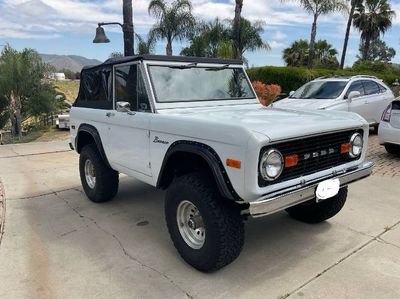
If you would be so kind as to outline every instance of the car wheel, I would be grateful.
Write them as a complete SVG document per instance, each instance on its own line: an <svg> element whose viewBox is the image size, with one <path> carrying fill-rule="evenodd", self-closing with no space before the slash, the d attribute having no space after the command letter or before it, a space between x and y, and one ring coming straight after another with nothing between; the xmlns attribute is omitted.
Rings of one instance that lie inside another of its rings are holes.
<svg viewBox="0 0 400 299"><path fill-rule="evenodd" d="M348 191L347 187L344 187L339 190L339 193L335 196L318 203L314 199L310 201L295 206L287 209L286 210L290 216L297 220L308 223L317 223L322 222L336 215L343 207L346 201Z"/></svg>
<svg viewBox="0 0 400 299"><path fill-rule="evenodd" d="M399 145L391 144L386 144L384 145L387 152L394 155L400 155L400 147Z"/></svg>
<svg viewBox="0 0 400 299"><path fill-rule="evenodd" d="M165 205L165 216L170 236L177 250L183 259L189 264L200 271L209 272L217 270L233 262L239 255L243 246L244 240L244 225L243 220L240 214L240 209L233 203L224 200L220 195L214 183L210 180L206 174L200 173L193 173L176 178L167 191Z"/></svg>
<svg viewBox="0 0 400 299"><path fill-rule="evenodd" d="M97 203L109 201L115 196L118 190L119 180L119 174L105 164L98 151L96 146L94 144L90 144L83 147L80 154L79 166L81 182L86 195L92 201Z"/></svg>

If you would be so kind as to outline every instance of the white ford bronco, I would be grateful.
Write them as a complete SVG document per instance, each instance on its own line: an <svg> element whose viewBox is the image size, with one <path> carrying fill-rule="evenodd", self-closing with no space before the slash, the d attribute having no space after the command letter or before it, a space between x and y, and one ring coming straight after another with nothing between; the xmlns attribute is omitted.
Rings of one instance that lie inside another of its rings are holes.
<svg viewBox="0 0 400 299"><path fill-rule="evenodd" d="M198 270L207 272L216 270L230 263L238 257L244 242L244 220L249 216L258 217L285 210L294 218L309 223L318 223L336 215L345 204L348 184L371 175L373 163L364 161L367 149L368 123L357 114L334 111L305 111L265 107L260 104L240 61L199 58L155 56L146 55L109 60L99 66L87 67L82 71L79 95L71 110L71 145L80 155L80 175L84 191L90 200L97 203L111 200L117 194L120 172L161 189L166 189L165 218L172 241L183 259Z"/></svg>

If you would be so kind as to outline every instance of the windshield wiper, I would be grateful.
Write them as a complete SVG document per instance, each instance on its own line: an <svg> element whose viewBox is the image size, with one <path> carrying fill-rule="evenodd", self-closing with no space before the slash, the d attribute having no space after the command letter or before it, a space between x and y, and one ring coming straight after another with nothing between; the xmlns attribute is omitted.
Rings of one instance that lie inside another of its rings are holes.
<svg viewBox="0 0 400 299"><path fill-rule="evenodd" d="M169 66L169 68L174 69L189 69L197 66L197 63L193 63L189 64L176 66Z"/></svg>
<svg viewBox="0 0 400 299"><path fill-rule="evenodd" d="M204 69L207 71L218 71L226 69L230 67L230 64L227 64L220 67L210 68Z"/></svg>

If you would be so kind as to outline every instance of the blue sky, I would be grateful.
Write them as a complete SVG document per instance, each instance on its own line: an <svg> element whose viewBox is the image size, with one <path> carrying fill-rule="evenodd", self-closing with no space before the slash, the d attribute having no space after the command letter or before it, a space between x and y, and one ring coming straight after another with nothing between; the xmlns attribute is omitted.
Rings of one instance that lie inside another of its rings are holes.
<svg viewBox="0 0 400 299"><path fill-rule="evenodd" d="M97 23L103 21L122 21L122 0L0 0L0 45L7 43L18 49L28 47L36 49L41 53L52 54L73 54L101 60L105 60L111 52L117 51L122 52L122 37L119 27L106 27L108 37L112 40L110 44L92 44L95 30ZM281 58L282 50L295 40L301 38L309 39L312 19L301 7L291 1L271 0L244 0L243 15L251 20L263 20L266 24L263 37L273 48L269 51L260 51L245 54L249 61L250 65L258 66L265 65L284 65ZM346 13L337 13L321 17L318 26L318 39L327 39L340 53L342 48L344 31L347 18ZM232 18L234 13L234 0L192 0L194 7L194 13L197 17L207 20L211 20L217 17L221 19ZM155 20L147 14L147 7L150 0L134 0L134 20L136 32L145 35ZM393 23L393 28L382 38L399 53L393 61L400 64L400 0L392 0L391 4L397 15ZM352 30L346 64L351 66L358 52L359 34L356 30ZM157 45L156 50L157 54L165 54L165 41L160 41ZM175 42L174 47L174 54L178 54L185 43Z"/></svg>

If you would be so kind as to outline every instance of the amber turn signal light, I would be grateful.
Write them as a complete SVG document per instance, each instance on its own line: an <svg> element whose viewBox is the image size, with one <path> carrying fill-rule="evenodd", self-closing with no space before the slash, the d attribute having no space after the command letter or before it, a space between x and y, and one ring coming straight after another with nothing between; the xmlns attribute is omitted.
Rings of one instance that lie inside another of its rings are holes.
<svg viewBox="0 0 400 299"><path fill-rule="evenodd" d="M232 159L227 159L226 161L226 165L229 167L240 169L241 167L241 161L236 160Z"/></svg>
<svg viewBox="0 0 400 299"><path fill-rule="evenodd" d="M285 168L290 168L296 166L298 163L298 155L294 154L295 155L286 156L285 159Z"/></svg>
<svg viewBox="0 0 400 299"><path fill-rule="evenodd" d="M341 154L346 154L350 152L350 147L351 147L350 143L344 143L346 144L341 144Z"/></svg>

